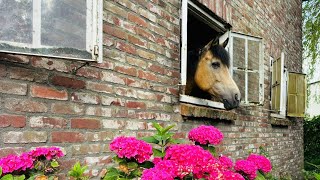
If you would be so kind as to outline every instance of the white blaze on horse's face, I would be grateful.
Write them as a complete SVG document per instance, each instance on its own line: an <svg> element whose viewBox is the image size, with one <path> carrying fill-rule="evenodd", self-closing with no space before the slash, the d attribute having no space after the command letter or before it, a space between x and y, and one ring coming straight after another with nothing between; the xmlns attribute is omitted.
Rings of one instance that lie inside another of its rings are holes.
<svg viewBox="0 0 320 180"><path fill-rule="evenodd" d="M224 103L224 105L227 110L235 108L239 106L240 99L241 97L240 92L238 87L232 78L229 72L229 57L226 51L223 46L217 44L212 46L212 40L204 49L200 57L197 68L195 74L195 81L198 87L214 96Z"/></svg>

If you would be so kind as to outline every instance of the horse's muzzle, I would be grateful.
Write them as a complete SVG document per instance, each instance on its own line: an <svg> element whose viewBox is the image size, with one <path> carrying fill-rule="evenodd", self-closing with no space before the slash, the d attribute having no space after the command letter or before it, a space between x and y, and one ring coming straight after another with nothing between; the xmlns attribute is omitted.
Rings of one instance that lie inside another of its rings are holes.
<svg viewBox="0 0 320 180"><path fill-rule="evenodd" d="M238 107L240 103L240 99L237 93L236 95L235 93L234 98L227 100L229 99L223 99L223 103L226 110L230 110Z"/></svg>

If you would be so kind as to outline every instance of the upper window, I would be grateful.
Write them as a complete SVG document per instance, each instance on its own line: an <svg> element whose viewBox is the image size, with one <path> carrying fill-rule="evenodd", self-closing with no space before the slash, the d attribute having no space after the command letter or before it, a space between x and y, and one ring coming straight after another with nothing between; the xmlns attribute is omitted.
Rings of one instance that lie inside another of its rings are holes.
<svg viewBox="0 0 320 180"><path fill-rule="evenodd" d="M242 34L236 33L231 33L230 54L232 65L232 70L233 78L237 84L240 90L242 98L242 102L245 104L263 104L264 98L264 73L263 51L262 40L263 39Z"/></svg>
<svg viewBox="0 0 320 180"><path fill-rule="evenodd" d="M2 0L0 3L0 25L0 51L3 52L36 55L83 60L95 61L102 62L102 0L80 0L76 1L64 0L54 1L56 0Z"/></svg>

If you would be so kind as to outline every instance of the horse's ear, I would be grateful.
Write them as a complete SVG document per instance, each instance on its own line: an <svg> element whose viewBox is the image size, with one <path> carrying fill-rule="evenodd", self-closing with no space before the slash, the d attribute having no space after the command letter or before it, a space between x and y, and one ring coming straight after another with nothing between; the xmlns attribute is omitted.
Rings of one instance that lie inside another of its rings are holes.
<svg viewBox="0 0 320 180"><path fill-rule="evenodd" d="M217 37L213 39L204 47L204 50L209 50L211 46L213 46L219 44L219 38Z"/></svg>
<svg viewBox="0 0 320 180"><path fill-rule="evenodd" d="M223 47L225 48L227 46L229 39L228 37L222 44Z"/></svg>

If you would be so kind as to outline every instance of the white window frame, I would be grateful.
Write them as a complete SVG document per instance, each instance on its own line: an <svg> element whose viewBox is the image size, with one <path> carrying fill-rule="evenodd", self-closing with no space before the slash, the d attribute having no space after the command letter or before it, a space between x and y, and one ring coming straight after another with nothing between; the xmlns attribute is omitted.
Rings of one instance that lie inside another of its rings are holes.
<svg viewBox="0 0 320 180"><path fill-rule="evenodd" d="M67 59L89 61L93 61L101 63L103 59L103 47L102 43L103 39L103 0L86 0L87 4L87 16L86 41L86 51L92 54L92 58L91 59L72 57L63 56L38 53L21 52L17 51L5 50L0 49L0 52L17 54L30 55L58 58ZM33 0L33 17L32 15L33 22L32 29L33 27L32 38L32 44L27 43L23 43L4 41L0 41L0 43L5 43L13 46L31 48L49 48L50 46L41 45L41 0Z"/></svg>
<svg viewBox="0 0 320 180"><path fill-rule="evenodd" d="M187 31L188 11L190 10L199 14L201 19L217 31L227 33L230 38L230 33L231 32L226 29L225 29L223 24L213 17L211 16L198 6L190 0L182 0L181 21L181 84L182 86L186 86L187 80ZM207 106L221 109L225 109L223 103L195 97L183 94L180 94L179 98L180 102L184 102L199 105ZM225 39L227 38L225 37L219 37Z"/></svg>
<svg viewBox="0 0 320 180"><path fill-rule="evenodd" d="M254 105L248 99L248 73L251 72L258 72L259 74L259 105L263 105L264 101L264 57L263 48L264 50L263 43L263 39L259 37L256 37L239 33L233 32L231 33L230 44L230 69L232 69L231 73L233 78L233 71L238 69L239 68L233 66L233 39L234 37L244 39L245 41L245 71L244 69L245 75L245 94L241 95L242 100L241 104L244 105ZM249 70L247 69L248 65L248 40L253 41L259 42L260 46L259 47L259 70Z"/></svg>
<svg viewBox="0 0 320 180"><path fill-rule="evenodd" d="M288 88L288 71L286 67L284 66L284 62L285 56L284 52L281 52L280 62L281 66L280 68L282 73L281 74L281 79L280 86L281 84L280 91L280 110L278 113L274 112L271 112L271 116L277 118L281 119L285 119L286 117L286 112L287 96ZM271 73L273 73L273 66L274 58L272 57L270 57L270 65ZM270 108L272 103L272 98L271 96L270 103ZM273 82L272 76L271 76L271 82ZM272 91L272 85L270 90ZM272 97L272 94L271 95Z"/></svg>

